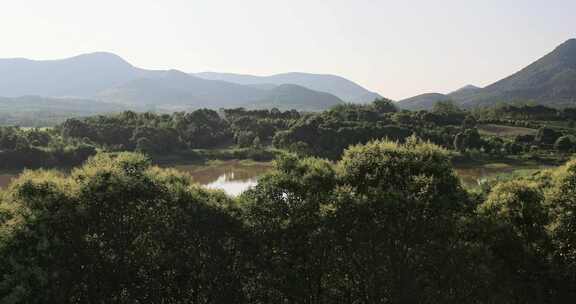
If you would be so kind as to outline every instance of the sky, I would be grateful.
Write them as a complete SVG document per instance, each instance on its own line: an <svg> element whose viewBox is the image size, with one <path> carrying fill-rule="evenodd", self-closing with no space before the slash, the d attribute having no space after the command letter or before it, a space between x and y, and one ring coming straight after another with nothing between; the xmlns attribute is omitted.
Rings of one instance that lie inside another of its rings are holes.
<svg viewBox="0 0 576 304"><path fill-rule="evenodd" d="M213 71L265 75L287 72L305 72L341 75L385 96L396 100L428 92L448 93L468 84L484 86L503 78L541 57L569 38L576 38L576 0L574 0L328 0L99 0L0 0L0 58L60 59L84 53L103 51L116 53L137 67L151 69L177 69L188 72Z"/></svg>

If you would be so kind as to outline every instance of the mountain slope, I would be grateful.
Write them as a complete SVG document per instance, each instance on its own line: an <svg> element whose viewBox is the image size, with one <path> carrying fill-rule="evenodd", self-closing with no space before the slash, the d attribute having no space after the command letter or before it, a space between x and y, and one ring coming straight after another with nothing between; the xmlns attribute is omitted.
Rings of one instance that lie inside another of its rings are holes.
<svg viewBox="0 0 576 304"><path fill-rule="evenodd" d="M123 104L133 108L143 106L148 109L158 107L166 109L181 109L207 107L213 108L247 106L253 107L257 106L272 105L282 108L308 109L321 110L343 101L338 97L302 86L282 86L286 79L294 79L294 82L313 82L320 87L326 87L338 83L344 83L341 91L366 93L364 89L341 77L305 74L285 74L274 77L272 83L256 81L239 81L243 83L196 77L176 70L162 71L146 70L135 67L117 55L101 52L82 55L66 59L39 61L19 58L15 59L0 59L0 96L13 97L34 95L59 98L94 99Z"/></svg>
<svg viewBox="0 0 576 304"><path fill-rule="evenodd" d="M476 105L480 105L493 102L500 100L533 100L539 103L554 105L572 105L576 104L576 39L571 39L559 46L553 51L520 71L493 84L488 86L476 96L468 100L464 100L464 104Z"/></svg>
<svg viewBox="0 0 576 304"><path fill-rule="evenodd" d="M151 78L142 78L131 81L123 85L105 91L98 95L100 99L110 102L141 106L159 106L167 108L196 108L205 107L209 108L232 107L274 107L294 109L308 109L321 110L342 102L339 98L330 94L314 91L297 85L287 85L266 87L251 85L242 85L223 81L198 78L179 71L172 70Z"/></svg>
<svg viewBox="0 0 576 304"><path fill-rule="evenodd" d="M152 72L136 68L118 56L110 53L92 53L61 60L52 60L38 61L20 58L14 59L0 59L0 96L14 97L27 95L91 97L103 90L149 74Z"/></svg>
<svg viewBox="0 0 576 304"><path fill-rule="evenodd" d="M432 108L436 102L450 100L450 97L447 95L439 93L427 93L419 95L413 97L402 100L396 103L397 106L402 109L417 111L420 110L427 110Z"/></svg>
<svg viewBox="0 0 576 304"><path fill-rule="evenodd" d="M38 112L59 114L68 113L74 113L84 115L88 115L105 113L119 112L128 109L121 105L82 99L54 98L48 98L37 96L23 96L14 98L0 97L0 113L8 113L12 114L24 112Z"/></svg>
<svg viewBox="0 0 576 304"><path fill-rule="evenodd" d="M246 85L269 84L281 85L284 84L295 84L312 90L329 93L336 96L345 101L362 103L365 102L370 102L377 98L381 97L379 94L372 92L353 82L345 78L334 75L329 75L302 73L286 73L269 76L258 76L238 74L206 72L193 74L193 75L201 78L213 80L221 80Z"/></svg>
<svg viewBox="0 0 576 304"><path fill-rule="evenodd" d="M568 106L576 106L576 39L570 39L559 46L548 54L514 74L483 88L469 86L446 95L451 100L463 107L469 108L485 106L489 106L499 102L511 103L522 102L533 102L544 105L561 107ZM398 106L402 108L413 109L428 109L432 107L438 96L431 94L425 94L399 101Z"/></svg>
<svg viewBox="0 0 576 304"><path fill-rule="evenodd" d="M281 110L297 109L307 111L318 111L327 109L338 104L345 103L340 99L332 94L311 90L301 86L290 84L282 84L267 92L266 96L251 106L257 108L278 108Z"/></svg>
<svg viewBox="0 0 576 304"><path fill-rule="evenodd" d="M462 100L470 98L478 94L482 91L482 88L472 85L468 85L459 89L448 94L448 97L451 99Z"/></svg>
<svg viewBox="0 0 576 304"><path fill-rule="evenodd" d="M157 105L164 106L168 105L194 107L207 107L216 108L225 106L230 107L238 106L259 100L265 96L265 91L255 88L222 81L207 80L189 75L180 71L172 70L163 73L161 76L152 78L140 78L114 88L106 90L99 94L99 98L108 102L113 102L132 105Z"/></svg>

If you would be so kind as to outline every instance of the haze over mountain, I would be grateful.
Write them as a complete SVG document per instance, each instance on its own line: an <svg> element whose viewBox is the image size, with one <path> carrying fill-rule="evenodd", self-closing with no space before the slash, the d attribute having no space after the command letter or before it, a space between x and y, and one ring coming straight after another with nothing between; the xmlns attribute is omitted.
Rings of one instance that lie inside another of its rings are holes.
<svg viewBox="0 0 576 304"><path fill-rule="evenodd" d="M118 112L126 109L126 107L120 105L109 103L83 99L63 98L64 99L54 98L49 98L37 96L22 96L20 97L0 97L0 112L37 112L56 111L60 113L67 112L71 112L86 115L109 112Z"/></svg>
<svg viewBox="0 0 576 304"><path fill-rule="evenodd" d="M157 106L178 109L186 109L206 107L215 108L228 107L239 107L256 108L275 107L283 109L293 108L303 110L322 110L344 102L332 94L311 90L301 86L284 84L284 85L266 87L262 86L242 85L234 83L216 80L209 80L192 76L182 72L174 70L155 74L154 77L136 79L117 87L103 91L98 97L103 100L129 105L151 107Z"/></svg>
<svg viewBox="0 0 576 304"><path fill-rule="evenodd" d="M445 94L437 93L425 93L419 95L401 100L395 104L402 109L413 110L413 111L424 110L432 109L435 103L441 101L452 100L449 95Z"/></svg>
<svg viewBox="0 0 576 304"><path fill-rule="evenodd" d="M149 76L151 72L133 66L118 56L110 53L98 52L60 60L47 60L39 61L20 58L10 59L0 59L0 96L9 97L15 97L28 95L90 97L94 96L103 90L121 84L139 77Z"/></svg>
<svg viewBox="0 0 576 304"><path fill-rule="evenodd" d="M372 92L365 88L345 78L335 75L330 75L303 73L286 73L267 76L259 76L240 74L209 72L203 72L192 75L206 79L226 81L246 85L258 85L273 84L277 85L286 84L293 84L305 87L309 89L332 94L347 102L360 103L367 103L381 97L378 93Z"/></svg>
<svg viewBox="0 0 576 304"><path fill-rule="evenodd" d="M61 122L70 117L78 117L121 112L129 108L121 105L85 99L67 98L54 98L35 96L22 96L20 97L0 97L0 126L5 125L36 126L35 127L51 126Z"/></svg>
<svg viewBox="0 0 576 304"><path fill-rule="evenodd" d="M437 101L450 100L461 106L468 108L483 106L489 106L499 102L507 103L530 102L557 107L576 106L576 39L570 39L559 46L548 54L516 73L484 88L469 86L448 94L433 93L420 95L399 101L398 106L405 109L418 110L431 108Z"/></svg>
<svg viewBox="0 0 576 304"><path fill-rule="evenodd" d="M266 77L244 75L222 74L207 73L189 74L175 70L166 71L141 69L132 65L113 53L97 52L60 60L49 60L39 61L20 58L10 59L0 59L0 96L8 97L31 96L90 99L122 104L132 107L141 106L148 108L183 109L205 107L211 108L228 107L264 107L273 106L285 109L292 108L303 110L322 110L347 100L354 101L371 101L380 95L369 91L349 80L335 75L323 75L300 73L289 73Z"/></svg>

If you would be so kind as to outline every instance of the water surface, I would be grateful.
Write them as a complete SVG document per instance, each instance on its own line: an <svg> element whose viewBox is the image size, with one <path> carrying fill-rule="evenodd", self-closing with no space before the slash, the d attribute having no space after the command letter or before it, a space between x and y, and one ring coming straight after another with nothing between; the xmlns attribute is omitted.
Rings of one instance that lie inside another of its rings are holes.
<svg viewBox="0 0 576 304"><path fill-rule="evenodd" d="M258 177L270 170L272 168L272 164L268 162L257 162L233 160L221 161L209 162L205 164L194 164L190 165L176 164L164 165L164 167L171 167L181 171L186 172L192 176L195 181L212 189L220 189L233 196L237 196L244 191L257 184ZM479 181L496 178L500 176L518 173L527 174L543 169L550 168L550 166L542 165L524 165L518 166L496 163L477 166L458 166L454 169L465 187L470 188L478 186ZM4 174L0 173L0 188L6 187L9 183L18 174Z"/></svg>
<svg viewBox="0 0 576 304"><path fill-rule="evenodd" d="M546 165L520 165L516 166L502 163L493 163L476 166L456 166L455 170L461 181L463 186L467 188L473 188L478 186L483 181L494 179L505 178L503 177L524 176L529 175L537 172L541 170L552 168L552 166Z"/></svg>
<svg viewBox="0 0 576 304"><path fill-rule="evenodd" d="M195 181L209 188L224 190L228 195L236 196L257 184L258 177L270 170L272 168L272 164L268 162L250 162L234 160L224 161L213 162L202 165L173 165L169 166L181 171L186 172L192 176Z"/></svg>

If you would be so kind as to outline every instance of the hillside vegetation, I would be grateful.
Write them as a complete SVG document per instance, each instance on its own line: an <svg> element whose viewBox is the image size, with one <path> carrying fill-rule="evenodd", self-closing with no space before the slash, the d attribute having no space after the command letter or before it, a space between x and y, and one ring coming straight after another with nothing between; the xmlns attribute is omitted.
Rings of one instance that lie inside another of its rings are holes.
<svg viewBox="0 0 576 304"><path fill-rule="evenodd" d="M0 294L0 301L8 303L148 302L203 303L356 303L361 300L370 303L569 303L574 297L574 232L576 162L572 161L560 168L524 179L499 184L483 193L467 193L461 186L451 167L447 151L437 146L411 137L403 144L387 141L376 141L348 148L337 163L314 158L283 157L277 160L274 170L262 177L258 185L236 199L200 187L184 174L151 166L147 158L139 154L98 155L67 175L51 171L28 171L0 195Z"/></svg>
<svg viewBox="0 0 576 304"><path fill-rule="evenodd" d="M342 104L320 113L301 113L297 111L229 109L218 111L206 109L168 114L126 112L73 119L49 129L0 128L0 164L2 169L45 168L25 172L0 193L0 303L325 303L569 303L574 297L576 186L576 160L568 160L576 148L576 109L559 110L540 106L507 106L472 111L462 110L452 103L437 103L432 111L399 111L391 101L382 99L366 105ZM259 178L258 185L235 198L199 186L186 174L153 166L153 160L178 158L195 159L204 157L275 159L274 168ZM471 191L465 188L451 165L456 162L476 163L484 160L553 162L562 166L552 170L537 170L505 180L484 181Z"/></svg>
<svg viewBox="0 0 576 304"><path fill-rule="evenodd" d="M450 100L459 105L466 108L487 107L502 103L506 104L531 103L557 107L574 107L576 103L576 39L570 39L540 59L514 74L483 88L468 86L448 94L435 93L425 94L402 100L397 104L400 108L414 110L431 109L436 102Z"/></svg>
<svg viewBox="0 0 576 304"><path fill-rule="evenodd" d="M58 60L0 59L0 97L15 98L32 95L47 98L92 100L96 106L103 102L120 104L125 108L132 110L149 110L167 112L205 108L211 109L241 107L261 109L275 107L282 109L297 109L301 111L320 111L345 102L371 102L380 96L341 76L303 73L288 73L265 77L242 75L235 77L228 77L232 74L203 73L191 74L176 70L146 70L134 66L115 54L99 52ZM57 114L58 105L49 111ZM35 107L29 106L26 110L31 111ZM65 112L73 112L73 106ZM15 111L20 112L18 107Z"/></svg>

